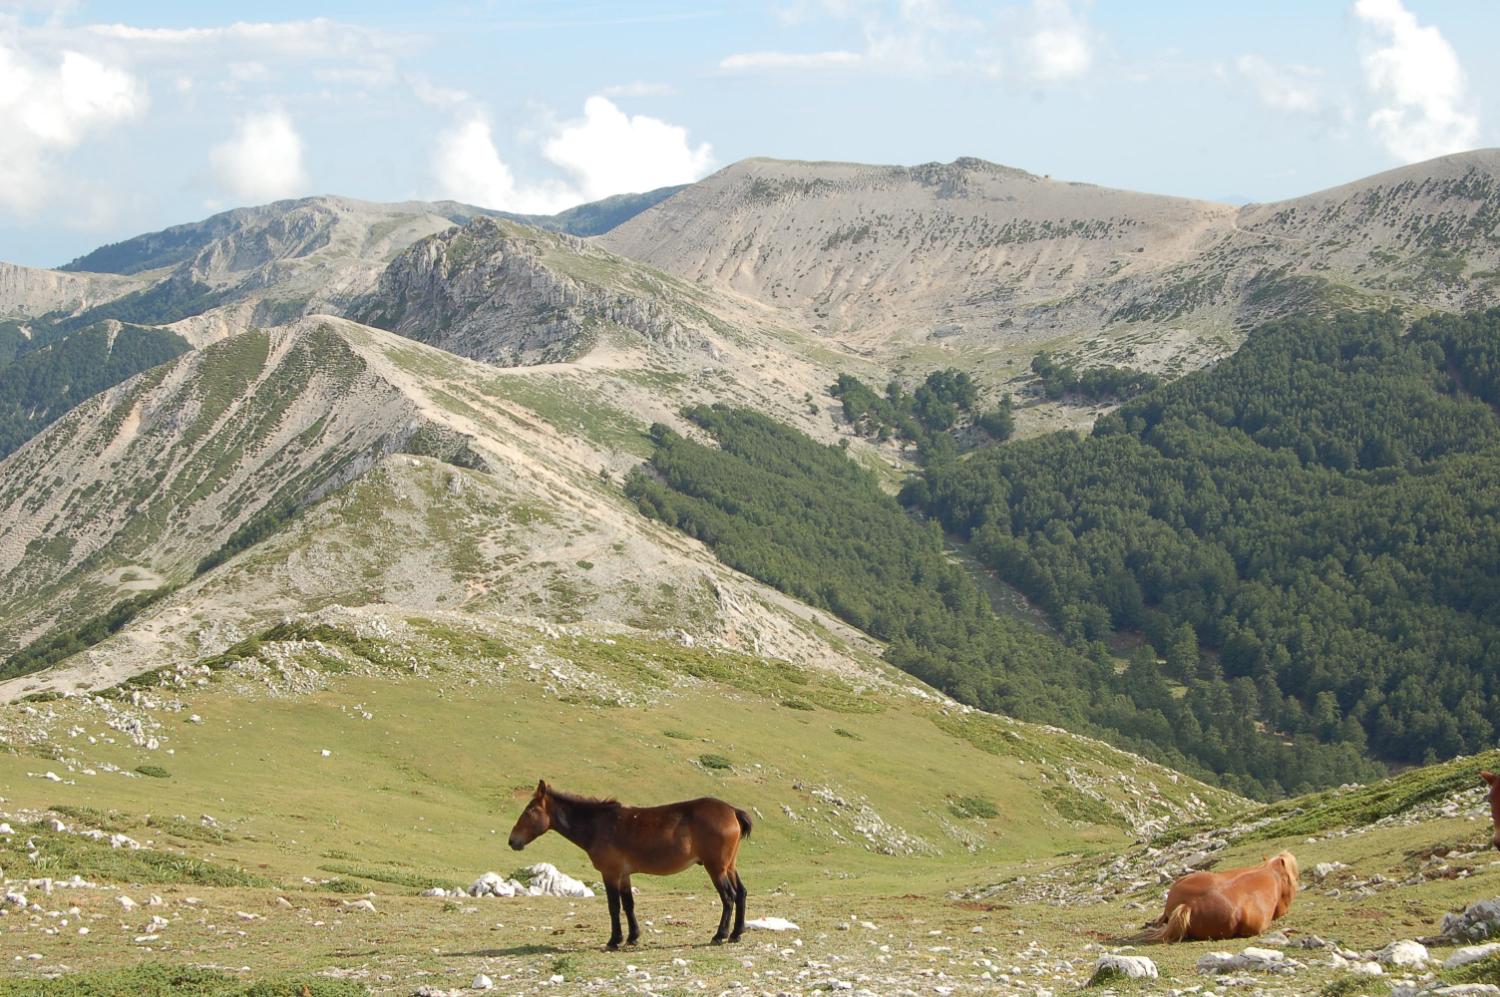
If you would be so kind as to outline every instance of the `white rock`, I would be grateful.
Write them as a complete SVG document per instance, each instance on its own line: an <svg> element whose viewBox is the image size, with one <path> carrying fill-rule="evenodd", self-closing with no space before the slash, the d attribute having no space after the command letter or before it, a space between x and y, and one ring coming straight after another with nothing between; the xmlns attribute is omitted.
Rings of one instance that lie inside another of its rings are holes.
<svg viewBox="0 0 1500 997"><path fill-rule="evenodd" d="M525 892L524 888L518 883L504 879L497 873L491 871L484 874L471 884L468 890L469 895L476 897L490 896L501 897L509 897L514 896L519 892Z"/></svg>
<svg viewBox="0 0 1500 997"><path fill-rule="evenodd" d="M524 869L531 883L526 889L527 893L534 896L548 896L586 898L595 896L594 891L579 880L565 874L549 863L539 863Z"/></svg>
<svg viewBox="0 0 1500 997"><path fill-rule="evenodd" d="M376 908L370 900L366 899L350 901L344 902L343 907L347 910L355 910L373 913L377 913Z"/></svg>
<svg viewBox="0 0 1500 997"><path fill-rule="evenodd" d="M1479 945L1467 946L1457 949L1446 958L1443 963L1443 968L1448 969L1486 958L1500 952L1500 943L1487 943Z"/></svg>
<svg viewBox="0 0 1500 997"><path fill-rule="evenodd" d="M481 973L475 976L470 984L470 988L474 990L488 990L494 987L494 983L488 976Z"/></svg>
<svg viewBox="0 0 1500 997"><path fill-rule="evenodd" d="M328 758L326 757L331 757L332 752L327 749L321 749L321 757Z"/></svg>
<svg viewBox="0 0 1500 997"><path fill-rule="evenodd" d="M745 928L750 929L776 931L796 931L800 930L798 925L784 918L778 917L762 917L745 921Z"/></svg>
<svg viewBox="0 0 1500 997"><path fill-rule="evenodd" d="M1399 940L1391 943L1375 954L1374 960L1385 966L1410 967L1419 967L1427 963L1430 957L1425 946L1413 940Z"/></svg>
<svg viewBox="0 0 1500 997"><path fill-rule="evenodd" d="M1150 978L1159 978L1158 969L1153 960L1148 957L1107 954L1100 957L1096 963L1091 979L1097 978L1102 974L1122 974L1131 979Z"/></svg>
<svg viewBox="0 0 1500 997"><path fill-rule="evenodd" d="M1313 866L1310 872L1314 879L1321 880L1337 871L1348 868L1347 864L1336 862L1329 862L1319 863Z"/></svg>
<svg viewBox="0 0 1500 997"><path fill-rule="evenodd" d="M7 822L0 822L0 835L10 836L15 834L13 827Z"/></svg>
<svg viewBox="0 0 1500 997"><path fill-rule="evenodd" d="M1290 973L1299 968L1299 964L1286 958L1284 953L1278 950L1253 947L1248 947L1240 953L1212 952L1197 961L1197 971L1205 973L1222 973L1242 970L1261 972Z"/></svg>
<svg viewBox="0 0 1500 997"><path fill-rule="evenodd" d="M124 895L120 895L116 899L120 906L126 910L131 910L138 906L136 902L128 896Z"/></svg>

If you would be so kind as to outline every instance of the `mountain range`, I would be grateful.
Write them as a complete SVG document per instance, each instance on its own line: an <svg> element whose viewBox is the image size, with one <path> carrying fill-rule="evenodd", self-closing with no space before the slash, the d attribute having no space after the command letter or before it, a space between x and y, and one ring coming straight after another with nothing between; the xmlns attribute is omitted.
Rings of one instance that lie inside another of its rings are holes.
<svg viewBox="0 0 1500 997"><path fill-rule="evenodd" d="M380 204L324 196L237 210L101 248L57 270L0 267L0 425L9 455L0 464L0 653L12 655L0 696L107 686L154 668L219 653L282 616L337 606L385 605L526 621L675 633L746 652L832 667L880 648L844 622L728 568L697 543L641 516L619 490L625 475L650 454L653 423L696 435L683 407L714 402L756 410L850 455L893 486L907 467L902 444L853 434L827 389L841 373L910 385L938 367L964 370L990 401L1014 393L1019 434L1087 427L1110 404L1028 395L1028 364L1041 349L1081 366L1119 365L1176 378L1230 354L1253 326L1280 317L1354 308L1399 309L1411 316L1494 305L1500 284L1498 152L1489 149L1407 167L1290 201L1240 207L1063 182L972 159L910 167L744 160L692 185L607 201L548 218L518 218L451 202Z"/></svg>

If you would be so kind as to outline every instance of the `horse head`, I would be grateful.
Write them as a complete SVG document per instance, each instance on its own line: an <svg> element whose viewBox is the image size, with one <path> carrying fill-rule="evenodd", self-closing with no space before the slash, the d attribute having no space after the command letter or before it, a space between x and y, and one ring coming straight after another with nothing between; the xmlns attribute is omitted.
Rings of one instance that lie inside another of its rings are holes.
<svg viewBox="0 0 1500 997"><path fill-rule="evenodd" d="M1290 851L1283 851L1269 861L1270 867L1282 876L1281 890L1277 905L1276 917L1282 917L1290 907L1297 892L1300 872L1297 860Z"/></svg>
<svg viewBox="0 0 1500 997"><path fill-rule="evenodd" d="M536 790L528 804L521 814L509 835L509 845L515 850L520 850L551 828L552 824L550 805L549 790L544 780L539 780Z"/></svg>
<svg viewBox="0 0 1500 997"><path fill-rule="evenodd" d="M1480 775L1489 786L1488 800L1492 811L1492 823L1493 827L1492 842L1495 848L1500 849L1500 777L1489 771L1481 771Z"/></svg>

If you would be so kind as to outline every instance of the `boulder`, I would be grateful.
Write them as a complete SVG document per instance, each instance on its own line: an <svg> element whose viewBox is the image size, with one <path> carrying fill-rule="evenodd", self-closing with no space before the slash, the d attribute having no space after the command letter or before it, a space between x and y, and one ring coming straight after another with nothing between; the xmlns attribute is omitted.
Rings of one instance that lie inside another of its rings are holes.
<svg viewBox="0 0 1500 997"><path fill-rule="evenodd" d="M1285 957L1285 953L1274 949L1248 947L1239 953L1213 952L1200 958L1197 963L1197 971L1204 973L1221 973L1241 971L1280 973L1291 973L1300 968L1300 964Z"/></svg>
<svg viewBox="0 0 1500 997"><path fill-rule="evenodd" d="M1108 954L1100 957L1097 962L1088 984L1090 986L1104 985L1121 978L1139 979L1146 978L1158 978L1159 974L1157 967L1153 960L1148 957Z"/></svg>
<svg viewBox="0 0 1500 997"><path fill-rule="evenodd" d="M1431 960L1426 946L1413 940L1399 940L1389 944L1375 954L1374 959L1383 966L1410 967L1421 967Z"/></svg>
<svg viewBox="0 0 1500 997"><path fill-rule="evenodd" d="M1500 943L1493 942L1484 944L1461 947L1449 955L1443 962L1443 969L1450 969L1487 958L1500 952Z"/></svg>
<svg viewBox="0 0 1500 997"><path fill-rule="evenodd" d="M563 873L549 863L538 863L523 870L523 875L528 878L529 884L525 892L535 896L551 896L581 898L595 897L594 891L580 881Z"/></svg>
<svg viewBox="0 0 1500 997"><path fill-rule="evenodd" d="M1457 942L1478 942L1500 935L1500 897L1472 902L1461 912L1445 914L1439 934L1446 940Z"/></svg>

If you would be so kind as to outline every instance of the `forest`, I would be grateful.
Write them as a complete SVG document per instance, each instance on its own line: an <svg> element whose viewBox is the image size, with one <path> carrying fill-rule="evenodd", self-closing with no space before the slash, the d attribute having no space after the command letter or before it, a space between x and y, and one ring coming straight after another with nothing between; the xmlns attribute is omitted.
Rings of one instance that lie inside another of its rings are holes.
<svg viewBox="0 0 1500 997"><path fill-rule="evenodd" d="M1254 331L1234 357L1148 393L1099 420L1089 437L1059 433L984 450L965 460L929 465L902 490L902 503L969 541L981 562L1048 612L1070 646L1136 636L1151 653L1132 657L1193 697L1230 698L1284 742L1350 749L1393 763L1418 763L1494 746L1500 701L1500 391L1500 311L1406 322L1391 314L1346 314L1326 319L1281 321ZM1233 764L1217 732L1201 724L1199 760L1218 771Z"/></svg>
<svg viewBox="0 0 1500 997"><path fill-rule="evenodd" d="M83 400L123 381L137 373L177 357L189 349L187 342L169 330L123 324L113 336L105 323L101 322L44 342L23 340L8 356L0 348L0 457L4 457ZM0 343L7 328L0 325Z"/></svg>
<svg viewBox="0 0 1500 997"><path fill-rule="evenodd" d="M727 564L818 607L887 643L887 660L965 703L1098 736L1246 793L1262 796L1373 777L1379 770L1355 744L1269 736L1259 729L1251 705L1257 694L1254 684L1191 675L1185 682L1171 677L1198 658L1197 645L1168 644L1165 667L1149 647L1130 653L1126 668L1101 638L1072 628L1066 640L1014 617L997 614L970 571L950 556L938 525L913 517L839 447L828 447L756 413L716 406L694 408L685 414L714 437L717 447L700 444L658 424L652 428L654 452L648 466L632 473L625 488L644 513L702 540ZM957 466L1016 447L1017 443L981 452Z"/></svg>

